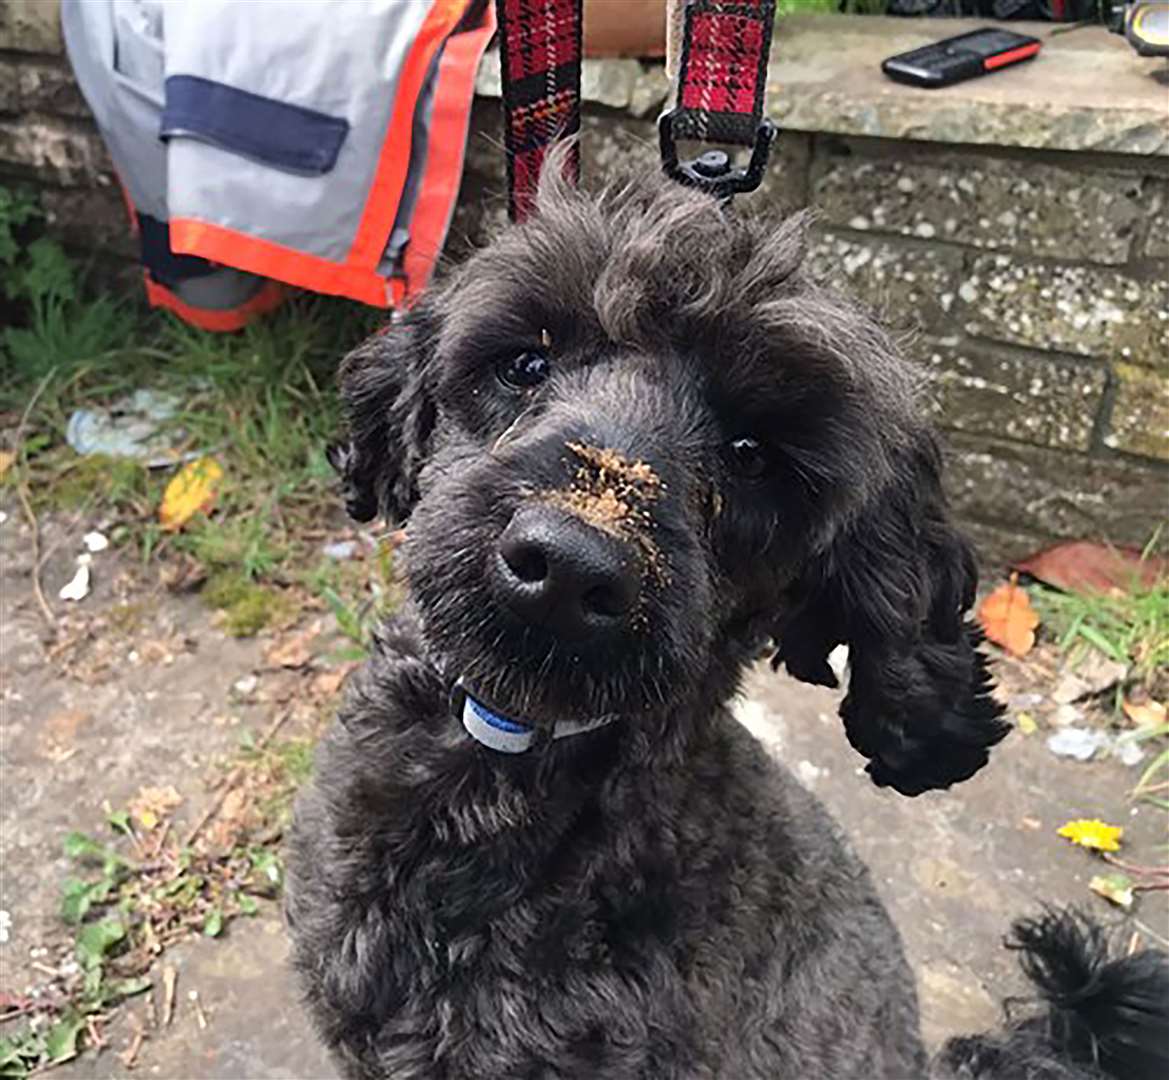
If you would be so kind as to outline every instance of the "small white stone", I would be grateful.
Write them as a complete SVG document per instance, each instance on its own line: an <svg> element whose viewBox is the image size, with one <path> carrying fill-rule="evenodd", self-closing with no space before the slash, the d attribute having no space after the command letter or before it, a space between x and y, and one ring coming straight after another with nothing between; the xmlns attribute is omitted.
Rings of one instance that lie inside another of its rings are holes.
<svg viewBox="0 0 1169 1080"><path fill-rule="evenodd" d="M868 218L859 215L852 218L848 223L849 227L858 230L868 230L870 227L870 222Z"/></svg>
<svg viewBox="0 0 1169 1080"><path fill-rule="evenodd" d="M936 235L936 230L935 226L928 222L922 222L915 226L913 231L916 236L927 239L932 238Z"/></svg>
<svg viewBox="0 0 1169 1080"><path fill-rule="evenodd" d="M1079 761L1089 761L1101 747L1107 746L1110 740L1107 733L1098 730L1073 727L1067 727L1047 738L1047 746L1056 756L1072 758Z"/></svg>
<svg viewBox="0 0 1169 1080"><path fill-rule="evenodd" d="M242 696L248 696L254 692L258 685L258 677L254 674L248 674L237 679L233 684L232 688L238 694Z"/></svg>
<svg viewBox="0 0 1169 1080"><path fill-rule="evenodd" d="M106 550L109 546L109 540L105 535L98 531L92 531L87 533L83 537L83 543L87 551L91 553L97 553Z"/></svg>
<svg viewBox="0 0 1169 1080"><path fill-rule="evenodd" d="M804 786L810 788L814 787L817 780L823 775L825 771L807 760L802 760L797 763L796 769L796 773L799 780Z"/></svg>
<svg viewBox="0 0 1169 1080"><path fill-rule="evenodd" d="M896 181L896 186L899 191L905 193L912 193L916 187L915 181L911 178L907 176L902 176Z"/></svg>
<svg viewBox="0 0 1169 1080"><path fill-rule="evenodd" d="M90 571L87 564L82 563L71 580L59 590L58 597L63 600L76 602L85 598L90 593Z"/></svg>
<svg viewBox="0 0 1169 1080"><path fill-rule="evenodd" d="M959 297L966 303L974 303L978 298L978 294L977 290L971 282L967 281L962 283L958 290Z"/></svg>
<svg viewBox="0 0 1169 1080"><path fill-rule="evenodd" d="M1113 744L1113 754L1122 764L1131 767L1140 763L1146 755L1138 743L1130 739L1118 737Z"/></svg>
<svg viewBox="0 0 1169 1080"><path fill-rule="evenodd" d="M844 683L849 661L849 647L845 644L837 644L827 656L827 663L840 684Z"/></svg>

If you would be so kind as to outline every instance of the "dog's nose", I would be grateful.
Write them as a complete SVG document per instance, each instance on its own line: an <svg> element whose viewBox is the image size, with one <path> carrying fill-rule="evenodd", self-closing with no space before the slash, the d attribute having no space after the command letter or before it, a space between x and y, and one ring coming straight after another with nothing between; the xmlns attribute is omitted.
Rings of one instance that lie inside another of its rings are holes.
<svg viewBox="0 0 1169 1080"><path fill-rule="evenodd" d="M497 544L496 579L504 601L522 620L545 626L564 638L579 639L611 633L621 628L637 602L641 572L636 559L622 541L591 526L572 515L547 506L525 506L516 512Z"/></svg>

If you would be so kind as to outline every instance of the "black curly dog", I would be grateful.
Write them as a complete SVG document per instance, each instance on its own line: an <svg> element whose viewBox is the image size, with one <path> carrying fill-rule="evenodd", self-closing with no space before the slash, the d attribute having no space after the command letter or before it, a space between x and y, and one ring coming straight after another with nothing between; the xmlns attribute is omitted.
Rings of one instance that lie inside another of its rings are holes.
<svg viewBox="0 0 1169 1080"><path fill-rule="evenodd" d="M288 909L296 966L318 1029L347 1077L404 1080L618 1080L915 1078L927 1075L914 986L899 937L862 866L822 807L733 720L726 704L765 642L798 678L832 683L827 653L847 642L852 673L841 716L874 781L912 795L971 777L1005 733L966 613L976 588L972 552L946 518L936 441L921 422L914 373L870 318L803 271L804 222L770 226L727 213L705 196L654 180L588 197L546 183L539 215L472 258L399 322L348 357L341 372L352 442L334 452L355 518L410 519L404 557L412 607L385 627L319 754L314 782L300 800L290 854ZM1151 1075L1164 1064L1165 964L1152 953L1108 965L1095 932L1054 914L1017 929L1051 1009L991 1036L952 1042L932 1067L936 1075L1053 1078Z"/></svg>

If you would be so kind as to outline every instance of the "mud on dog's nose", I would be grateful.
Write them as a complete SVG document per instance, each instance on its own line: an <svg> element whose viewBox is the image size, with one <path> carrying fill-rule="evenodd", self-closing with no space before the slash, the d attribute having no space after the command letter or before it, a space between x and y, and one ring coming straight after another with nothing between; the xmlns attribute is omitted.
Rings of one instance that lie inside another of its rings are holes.
<svg viewBox="0 0 1169 1080"><path fill-rule="evenodd" d="M550 506L528 505L518 510L496 544L495 583L503 602L522 620L544 626L565 638L578 639L605 635L621 630L636 605L641 578L639 563L627 544L571 515Z"/></svg>

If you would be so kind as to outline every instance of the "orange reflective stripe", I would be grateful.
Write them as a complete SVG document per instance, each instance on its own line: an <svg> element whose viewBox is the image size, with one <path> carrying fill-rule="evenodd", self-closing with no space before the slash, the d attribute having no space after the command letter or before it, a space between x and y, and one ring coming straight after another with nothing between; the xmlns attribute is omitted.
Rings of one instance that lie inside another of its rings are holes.
<svg viewBox="0 0 1169 1080"><path fill-rule="evenodd" d="M488 3L481 27L458 34L449 40L439 64L438 79L428 141L428 152L419 194L410 225L410 234L403 258L407 298L421 292L429 281L447 232L461 181L475 76L483 53L496 27L494 6Z"/></svg>
<svg viewBox="0 0 1169 1080"><path fill-rule="evenodd" d="M344 263L336 262L216 224L192 218L175 218L170 221L170 245L174 253L195 255L262 276L283 281L318 292L346 296L379 308L399 304L407 294L407 282L397 278L386 279L377 273L392 228L408 172L413 129L418 100L435 55L464 14L468 0L432 0L430 8L401 71L386 136L380 148L376 170L355 236ZM492 12L481 29L459 36L473 39L474 58L467 72L461 65L457 70L466 112L461 120L465 130L470 103L475 67L495 20ZM435 179L444 178L443 198L450 204L457 190L462 154L461 144L451 178L449 161L439 167ZM419 279L425 281L437 255L437 242L446 224L435 230L436 210L427 213L429 239L420 244L423 258L427 247L435 249ZM420 200L426 200L429 172L423 183ZM436 90L436 110L439 104L440 85ZM432 132L430 146L440 136Z"/></svg>
<svg viewBox="0 0 1169 1080"><path fill-rule="evenodd" d="M386 307L393 297L392 285L372 270L345 265L221 226L195 219L179 218L170 221L170 241L173 252L196 255L262 276L280 280L318 292L345 296L379 307Z"/></svg>
<svg viewBox="0 0 1169 1080"><path fill-rule="evenodd" d="M375 174L354 240L346 261L349 266L373 270L381 260L395 217L408 171L413 128L418 99L436 51L458 23L466 8L466 0L432 0L432 4L400 73L396 95L386 136L382 144Z"/></svg>
<svg viewBox="0 0 1169 1080"><path fill-rule="evenodd" d="M242 304L230 309L210 309L193 307L169 289L153 280L147 272L144 277L147 298L151 306L169 310L189 324L204 330L214 332L229 332L239 330L256 318L276 308L285 298L285 289L279 282L267 281L255 295Z"/></svg>

